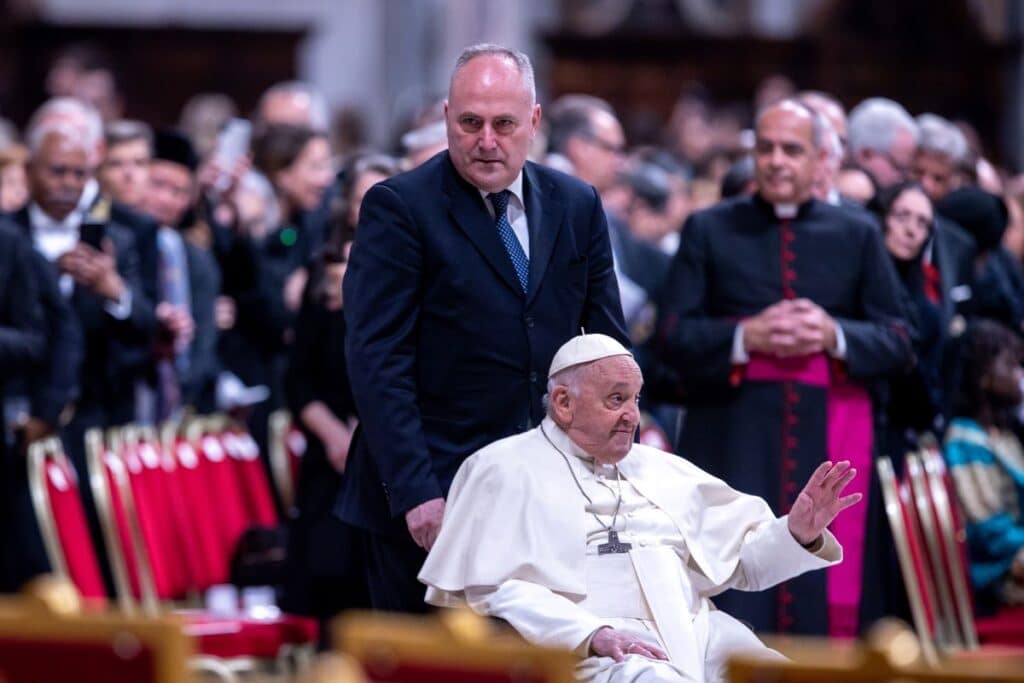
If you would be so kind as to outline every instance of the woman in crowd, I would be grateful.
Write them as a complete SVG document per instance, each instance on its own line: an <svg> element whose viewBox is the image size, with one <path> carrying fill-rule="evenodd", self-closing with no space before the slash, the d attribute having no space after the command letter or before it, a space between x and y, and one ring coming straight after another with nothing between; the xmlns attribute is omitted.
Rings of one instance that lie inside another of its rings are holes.
<svg viewBox="0 0 1024 683"><path fill-rule="evenodd" d="M946 436L945 454L965 517L971 580L981 609L1009 604L1024 604L1024 452L1020 442L1010 429L1014 411L1021 402L1022 344L1008 328L994 321L978 320L968 332L963 349L963 380L957 403L957 411Z"/></svg>
<svg viewBox="0 0 1024 683"><path fill-rule="evenodd" d="M289 569L284 593L285 609L326 619L347 608L368 606L358 549L349 529L332 514L357 419L346 368L344 350L345 325L342 295L342 283L363 195L376 183L399 172L397 161L379 154L353 158L344 170L330 234L322 251L310 266L310 276L295 325L295 340L285 381L289 407L306 437L308 446L301 465L296 494L296 508L290 524Z"/></svg>
<svg viewBox="0 0 1024 683"><path fill-rule="evenodd" d="M905 311L915 335L914 346L917 362L912 371L891 379L884 449L898 465L902 465L902 453L917 446L918 435L930 431L941 435L948 393L955 389L955 355L949 351L950 339L943 321L942 299L949 294L941 291L941 284L930 265L924 262L923 251L933 231L934 216L932 202L917 183L905 182L880 190L871 204L884 225L884 243L898 274Z"/></svg>

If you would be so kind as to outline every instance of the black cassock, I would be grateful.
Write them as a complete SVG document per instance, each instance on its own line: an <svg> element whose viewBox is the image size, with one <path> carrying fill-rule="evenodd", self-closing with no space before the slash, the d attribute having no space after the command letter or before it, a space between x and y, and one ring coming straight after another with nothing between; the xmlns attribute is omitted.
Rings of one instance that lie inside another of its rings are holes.
<svg viewBox="0 0 1024 683"><path fill-rule="evenodd" d="M746 381L744 367L733 365L732 346L737 323L786 298L808 298L823 308L839 323L846 341L845 360L828 362L833 378L864 387L876 380L903 371L914 361L898 294L896 275L876 225L854 212L813 200L799 206L792 218L778 219L775 207L758 197L745 197L721 203L691 216L685 226L660 308L658 331L652 346L661 360L677 372L686 392L688 411L681 440L681 454L738 490L763 497L778 514L786 514L816 466L827 458L828 389L795 381ZM728 593L716 599L718 606L760 630L824 635L829 631L825 572L814 572L759 594ZM861 549L845 548L846 556L861 556Z"/></svg>

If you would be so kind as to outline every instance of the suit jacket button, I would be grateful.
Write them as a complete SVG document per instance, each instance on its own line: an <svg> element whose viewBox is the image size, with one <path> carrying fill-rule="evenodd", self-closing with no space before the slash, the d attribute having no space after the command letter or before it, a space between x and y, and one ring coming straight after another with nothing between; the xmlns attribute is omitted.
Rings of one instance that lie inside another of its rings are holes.
<svg viewBox="0 0 1024 683"><path fill-rule="evenodd" d="M529 381L532 383L536 383L538 379L537 374L534 370L529 373Z"/></svg>
<svg viewBox="0 0 1024 683"><path fill-rule="evenodd" d="M527 327L532 329L534 326L534 319L532 316L528 316L525 318L525 322Z"/></svg>

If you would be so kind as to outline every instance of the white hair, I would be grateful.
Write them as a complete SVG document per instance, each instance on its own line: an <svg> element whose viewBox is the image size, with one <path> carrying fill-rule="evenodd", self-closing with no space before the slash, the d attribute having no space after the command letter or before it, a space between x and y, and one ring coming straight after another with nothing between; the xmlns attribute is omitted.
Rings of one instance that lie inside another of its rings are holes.
<svg viewBox="0 0 1024 683"><path fill-rule="evenodd" d="M451 77L451 83L461 68L477 57L486 56L493 56L505 59L513 63L520 74L524 84L530 93L532 102L536 102L536 89L534 71L529 57L523 52L495 44L489 43L481 43L465 48L457 59ZM451 85L449 85L449 98L450 96Z"/></svg>
<svg viewBox="0 0 1024 683"><path fill-rule="evenodd" d="M555 387L564 386L575 399L580 396L584 375L593 364L592 362L575 365L565 368L548 378L546 393L542 399L542 403L548 415L553 418L553 408L551 404L551 397Z"/></svg>
<svg viewBox="0 0 1024 683"><path fill-rule="evenodd" d="M955 163L960 163L968 159L969 153L969 146L965 136L959 128L947 119L932 113L923 113L916 118L920 133L918 146L920 150L946 156Z"/></svg>
<svg viewBox="0 0 1024 683"><path fill-rule="evenodd" d="M918 125L905 108L891 99L877 97L867 99L859 104L850 112L848 120L848 140L851 152L855 152L861 149L869 149L881 152L888 152L895 144L898 131L903 130L910 134L916 143L920 136Z"/></svg>
<svg viewBox="0 0 1024 683"><path fill-rule="evenodd" d="M262 94L257 109L261 118L266 101L271 97L277 95L298 95L307 97L310 103L309 112L309 127L320 132L326 132L329 127L329 109L326 99L320 91L310 84L302 81L289 81L274 84Z"/></svg>
<svg viewBox="0 0 1024 683"><path fill-rule="evenodd" d="M66 135L63 131L69 128L73 131L70 136L80 141L91 156L97 154L104 135L102 119L94 107L77 99L69 97L57 97L48 100L36 110L29 121L26 131L26 143L33 154L37 152L43 141L49 134L57 132Z"/></svg>
<svg viewBox="0 0 1024 683"><path fill-rule="evenodd" d="M32 159L38 155L45 141L52 136L57 136L61 138L64 145L77 149L83 150L91 164L94 150L81 135L81 129L67 121L59 120L45 120L31 129L26 140Z"/></svg>

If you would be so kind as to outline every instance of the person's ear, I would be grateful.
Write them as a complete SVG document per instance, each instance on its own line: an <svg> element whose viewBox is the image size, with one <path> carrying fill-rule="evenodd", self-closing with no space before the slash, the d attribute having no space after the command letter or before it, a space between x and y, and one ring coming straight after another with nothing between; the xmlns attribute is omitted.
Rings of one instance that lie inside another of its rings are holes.
<svg viewBox="0 0 1024 683"><path fill-rule="evenodd" d="M552 408L553 415L559 425L565 425L571 423L574 411L573 398L567 386L562 385L558 385L553 388L550 398L550 404Z"/></svg>

